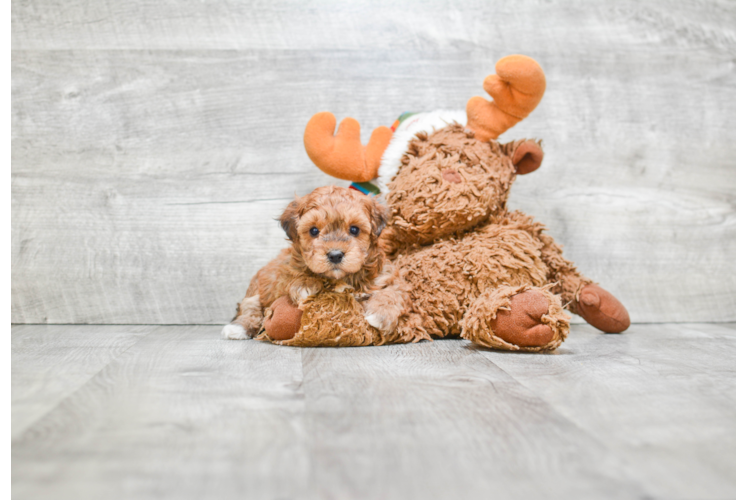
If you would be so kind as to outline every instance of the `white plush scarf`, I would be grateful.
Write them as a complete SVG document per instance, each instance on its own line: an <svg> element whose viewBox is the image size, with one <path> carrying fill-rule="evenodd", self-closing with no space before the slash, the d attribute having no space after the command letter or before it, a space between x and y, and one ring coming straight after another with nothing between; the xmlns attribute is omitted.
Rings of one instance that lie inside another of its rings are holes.
<svg viewBox="0 0 748 500"><path fill-rule="evenodd" d="M407 150L410 140L419 132L431 133L455 122L464 126L467 124L467 116L465 111L438 110L430 112L420 113L410 116L400 124L394 133L387 148L383 154L378 172L378 177L371 181L380 189L383 201L389 190L387 185L399 171L402 157Z"/></svg>

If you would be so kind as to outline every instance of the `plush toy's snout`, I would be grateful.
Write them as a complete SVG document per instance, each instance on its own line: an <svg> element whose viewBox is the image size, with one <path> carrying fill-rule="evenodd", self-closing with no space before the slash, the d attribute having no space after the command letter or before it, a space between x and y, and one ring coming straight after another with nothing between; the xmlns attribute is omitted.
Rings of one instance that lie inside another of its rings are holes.
<svg viewBox="0 0 748 500"><path fill-rule="evenodd" d="M462 179L457 171L453 169L448 169L443 171L442 172L442 177L445 181L457 184L461 183Z"/></svg>

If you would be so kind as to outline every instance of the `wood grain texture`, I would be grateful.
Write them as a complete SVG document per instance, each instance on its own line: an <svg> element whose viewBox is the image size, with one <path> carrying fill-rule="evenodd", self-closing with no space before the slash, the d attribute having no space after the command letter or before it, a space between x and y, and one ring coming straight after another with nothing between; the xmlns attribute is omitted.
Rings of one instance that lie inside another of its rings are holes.
<svg viewBox="0 0 748 500"><path fill-rule="evenodd" d="M316 170L306 157L301 140L306 120L321 109L359 118L364 135L405 111L463 107L501 56L519 51L535 57L547 72L548 90L538 110L502 138L542 137L546 154L543 169L516 182L510 204L542 220L582 271L619 296L629 308L633 322L730 321L735 319L735 3L670 2L556 3L444 2L440 8L416 2L362 6L358 4L304 6L291 3L138 2L13 2L12 11L12 321L18 323L220 323L229 319L252 274L285 244L274 219L293 196L335 181Z"/></svg>
<svg viewBox="0 0 748 500"><path fill-rule="evenodd" d="M484 362L459 339L380 349L376 347L304 351L304 383L309 441L313 457L310 479L311 487L322 498L346 498L369 499L389 498L490 499L500 495L506 498L637 498L647 493L622 470L622 465L600 441L596 441L502 370Z"/></svg>
<svg viewBox="0 0 748 500"><path fill-rule="evenodd" d="M735 410L736 384L735 331L732 325L633 325L623 338L597 334L591 326L579 325L574 327L575 342L567 343L553 355L543 357L536 363L528 363L523 359L481 349L482 354L556 410L598 440L622 459L623 466L652 496L686 499L735 498L736 415Z"/></svg>
<svg viewBox="0 0 748 500"><path fill-rule="evenodd" d="M625 0L611 4L574 0L562 2L468 0L459 2L418 0L407 2L388 0L363 3L353 0L312 4L290 0L232 1L210 0L199 2L166 3L155 0L141 0L124 4L115 0L66 2L62 0L15 0L11 10L13 49L93 49L198 50L209 49L340 50L400 49L406 47L463 50L473 47L493 47L497 44L514 48L515 53L541 47L543 37L548 36L572 50L594 50L588 35L593 33L602 44L613 44L620 38L629 42L640 37L644 43L656 40L676 46L686 43L735 51L735 1L723 0L706 3L696 1L660 0L655 2Z"/></svg>
<svg viewBox="0 0 748 500"><path fill-rule="evenodd" d="M735 324L634 325L625 335L605 335L578 325L562 348L548 356L483 351L461 340L442 340L411 345L339 349L290 348L251 341L220 341L216 326L161 326L144 333L125 351L119 343L98 344L103 336L132 335L132 326L74 326L13 327L12 335L14 389L30 395L22 404L54 400L53 407L12 440L12 483L14 498L138 498L313 499L570 498L726 499L735 497ZM84 351L110 351L110 361L71 393L52 379L75 370ZM21 362L35 342L37 351L47 343L48 377L35 377L39 364Z"/></svg>
<svg viewBox="0 0 748 500"><path fill-rule="evenodd" d="M158 327L107 366L13 441L13 498L269 498L268 492L273 492L273 498L298 498L304 493L304 469L308 466L303 437L304 400L301 391L301 352L256 342L221 341L215 327L179 327ZM77 327L96 338L106 333L98 327ZM302 471L297 477L286 473L290 463Z"/></svg>
<svg viewBox="0 0 748 500"><path fill-rule="evenodd" d="M48 412L53 409L65 398L84 385L111 361L138 342L142 336L153 330L154 326L102 326L97 329L98 335L92 335L90 330L81 330L78 326L58 325L24 325L14 328L11 340L12 359L11 370L11 438L17 437Z"/></svg>

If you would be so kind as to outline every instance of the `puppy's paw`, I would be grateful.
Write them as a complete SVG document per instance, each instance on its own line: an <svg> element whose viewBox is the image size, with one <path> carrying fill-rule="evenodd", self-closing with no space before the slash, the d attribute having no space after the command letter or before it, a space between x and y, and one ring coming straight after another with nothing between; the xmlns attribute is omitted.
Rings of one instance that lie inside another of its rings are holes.
<svg viewBox="0 0 748 500"><path fill-rule="evenodd" d="M321 290L321 285L300 285L298 286L292 286L289 291L289 296L293 305L298 306L308 297L317 293Z"/></svg>
<svg viewBox="0 0 748 500"><path fill-rule="evenodd" d="M373 327L383 333L388 334L393 332L397 326L398 314L391 311L366 311L365 320Z"/></svg>
<svg viewBox="0 0 748 500"><path fill-rule="evenodd" d="M224 326L221 333L222 338L232 340L243 340L251 338L247 331L239 324L232 323Z"/></svg>
<svg viewBox="0 0 748 500"><path fill-rule="evenodd" d="M335 286L334 291L336 293L342 293L349 289L353 289L354 288L350 285L344 282L340 282Z"/></svg>
<svg viewBox="0 0 748 500"><path fill-rule="evenodd" d="M383 333L388 334L392 333L396 330L399 318L405 312L405 301L403 297L403 293L395 287L391 287L383 290L375 291L368 300L364 303L365 315L365 319L369 324Z"/></svg>
<svg viewBox="0 0 748 500"><path fill-rule="evenodd" d="M373 327L381 331L383 327L384 318L374 313L370 313L365 316L365 320Z"/></svg>

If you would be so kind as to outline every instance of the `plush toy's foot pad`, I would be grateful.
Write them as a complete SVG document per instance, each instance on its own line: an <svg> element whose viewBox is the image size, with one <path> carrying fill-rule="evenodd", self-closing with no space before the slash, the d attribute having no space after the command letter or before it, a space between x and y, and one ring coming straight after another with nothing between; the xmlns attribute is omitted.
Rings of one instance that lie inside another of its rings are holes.
<svg viewBox="0 0 748 500"><path fill-rule="evenodd" d="M597 285L589 284L584 287L579 294L578 307L579 314L591 325L607 333L619 333L625 331L630 325L630 320L629 315L625 307L611 294Z"/></svg>
<svg viewBox="0 0 748 500"><path fill-rule="evenodd" d="M279 341L292 339L300 329L301 323L302 311L293 304L288 296L283 296L272 303L270 307L272 314L269 318L265 319L264 325L265 333L273 340Z"/></svg>
<svg viewBox="0 0 748 500"><path fill-rule="evenodd" d="M502 285L495 289L488 290L475 299L471 304L460 323L462 329L461 336L480 346L502 350L532 352L539 352L557 349L566 338L569 330L569 317L563 310L560 297L550 292L550 285L541 288L528 285L511 286Z"/></svg>
<svg viewBox="0 0 748 500"><path fill-rule="evenodd" d="M549 326L541 322L541 317L549 313L549 304L547 298L540 292L536 290L531 290L518 294L511 298L511 310L500 309L494 319L490 322L490 326L496 336L511 344L523 347L538 347L546 345L553 340L554 332Z"/></svg>

